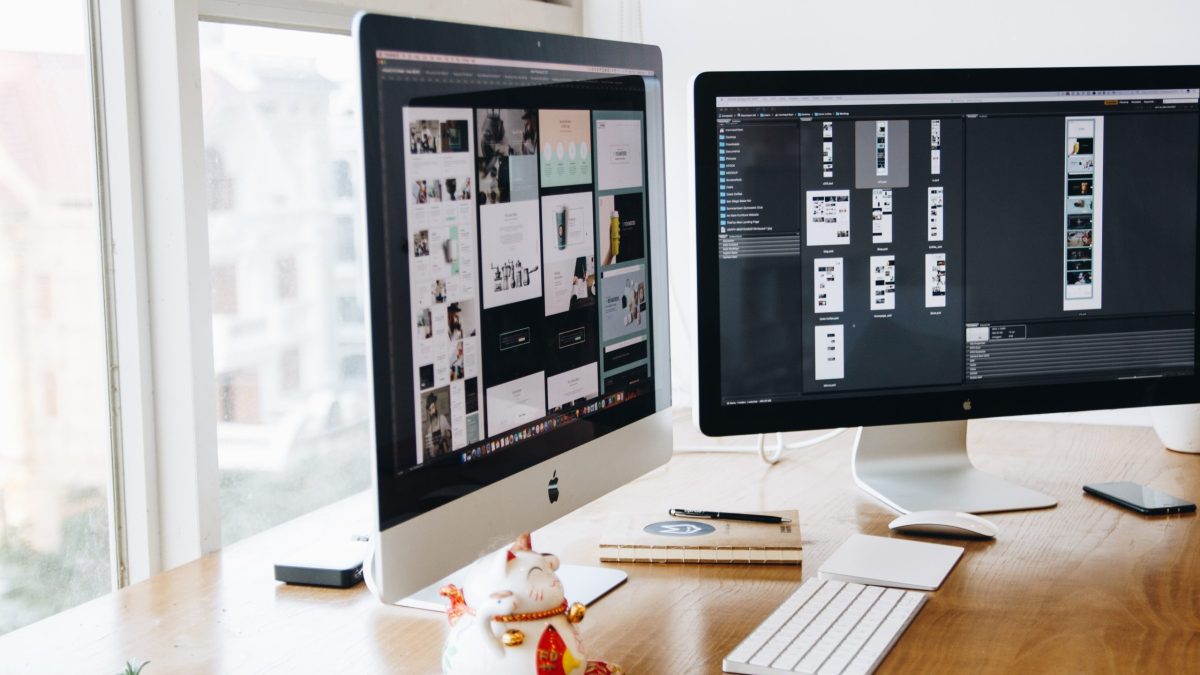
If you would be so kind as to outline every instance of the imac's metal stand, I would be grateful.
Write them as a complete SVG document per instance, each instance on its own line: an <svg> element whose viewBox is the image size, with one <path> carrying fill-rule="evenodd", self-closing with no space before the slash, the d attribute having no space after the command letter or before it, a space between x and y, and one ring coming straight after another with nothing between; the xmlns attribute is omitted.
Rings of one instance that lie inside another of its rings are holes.
<svg viewBox="0 0 1200 675"><path fill-rule="evenodd" d="M557 569L556 574L562 582L565 597L570 603L578 602L590 607L594 602L627 579L627 574L619 569L591 566L564 564ZM448 600L440 595L440 589L449 583L453 583L461 588L466 572L465 568L396 603L401 606L437 611L445 611L449 604Z"/></svg>
<svg viewBox="0 0 1200 675"><path fill-rule="evenodd" d="M857 485L892 508L902 513L927 510L947 510L974 513L983 513L1045 508L1057 505L1054 498L999 478L979 470L971 463L966 450L967 421L944 422L867 427L858 429L852 461L852 471Z"/></svg>

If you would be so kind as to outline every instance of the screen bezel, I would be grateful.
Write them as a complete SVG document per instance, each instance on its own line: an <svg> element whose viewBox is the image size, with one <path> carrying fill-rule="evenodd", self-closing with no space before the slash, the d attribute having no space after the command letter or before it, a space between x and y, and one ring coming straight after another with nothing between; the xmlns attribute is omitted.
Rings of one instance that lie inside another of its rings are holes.
<svg viewBox="0 0 1200 675"><path fill-rule="evenodd" d="M745 96L963 93L1194 88L1200 85L1200 66L1154 66L1144 67L913 70L702 72L694 82L695 203L697 265L698 381L699 424L704 433L715 436L850 426L896 424L968 419L1010 415L1200 402L1200 375L1141 380L1002 387L938 392L863 395L850 397L729 406L720 404L720 318L717 226L717 97ZM1200 331L1193 349L1200 362ZM1197 274L1197 303L1200 310L1200 278Z"/></svg>
<svg viewBox="0 0 1200 675"><path fill-rule="evenodd" d="M399 477L394 470L394 446L407 441L394 431L397 405L410 410L409 402L393 400L393 392L383 383L391 381L398 368L402 379L410 377L411 365L400 352L393 358L387 290L383 156L381 145L377 50L382 49L449 55L653 71L653 78L661 83L662 61L658 47L583 38L371 14L359 16L355 29L358 40L362 112L367 254L369 383L374 396L371 436L375 445L374 477L381 530L422 515L473 491L529 468L650 415L670 401L660 381L669 379L669 363L661 343L669 336L656 317L665 314L664 285L651 282L651 304L662 304L651 312L652 388L651 394L633 400L489 456L486 462L440 463ZM646 170L647 219L658 219L651 193L664 191L660 172ZM655 242L647 238L650 279L657 280L665 267L665 251L655 251ZM661 88L646 92L646 144L657 142L650 137L651 115L661 116L661 102L650 102L650 96L660 96ZM419 473L420 489L412 482ZM647 161L655 152L647 146Z"/></svg>

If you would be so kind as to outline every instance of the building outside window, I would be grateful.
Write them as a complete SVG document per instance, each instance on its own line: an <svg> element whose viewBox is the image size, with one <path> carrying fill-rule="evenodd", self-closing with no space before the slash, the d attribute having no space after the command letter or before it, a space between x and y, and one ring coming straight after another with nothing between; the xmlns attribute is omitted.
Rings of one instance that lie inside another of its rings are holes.
<svg viewBox="0 0 1200 675"><path fill-rule="evenodd" d="M219 415L218 438L223 541L229 543L369 487L371 442L366 421L370 397L365 383L365 326L362 319L363 265L355 212L361 188L352 169L360 160L355 51L350 37L297 31L200 22L204 126L209 187L209 249L213 283L213 345Z"/></svg>

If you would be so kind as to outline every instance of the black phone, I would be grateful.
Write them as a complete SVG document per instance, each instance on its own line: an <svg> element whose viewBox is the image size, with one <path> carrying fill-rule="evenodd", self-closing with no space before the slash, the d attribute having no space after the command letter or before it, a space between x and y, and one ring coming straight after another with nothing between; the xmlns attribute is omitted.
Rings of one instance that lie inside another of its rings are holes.
<svg viewBox="0 0 1200 675"><path fill-rule="evenodd" d="M1139 484L1126 481L1084 485L1083 490L1087 493L1108 500L1146 515L1154 515L1191 512L1196 510L1195 504Z"/></svg>

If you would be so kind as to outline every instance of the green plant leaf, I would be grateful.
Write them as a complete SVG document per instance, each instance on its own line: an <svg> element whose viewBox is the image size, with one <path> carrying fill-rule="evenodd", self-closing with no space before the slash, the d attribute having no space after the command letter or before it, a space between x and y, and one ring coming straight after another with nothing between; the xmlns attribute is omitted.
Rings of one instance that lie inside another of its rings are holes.
<svg viewBox="0 0 1200 675"><path fill-rule="evenodd" d="M117 675L139 675L145 666L149 665L149 661L145 661L135 666L135 659L132 659L126 662L124 671L123 671Z"/></svg>

